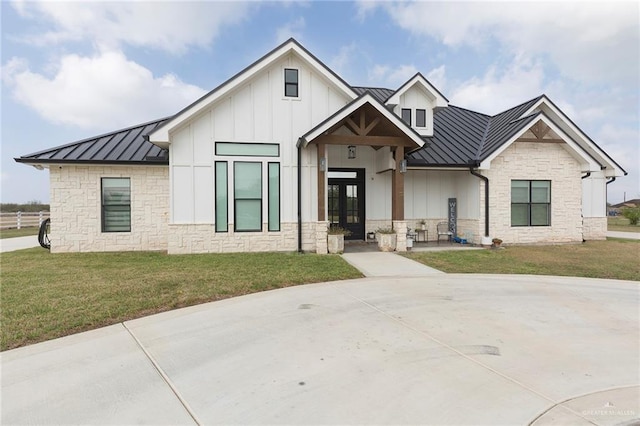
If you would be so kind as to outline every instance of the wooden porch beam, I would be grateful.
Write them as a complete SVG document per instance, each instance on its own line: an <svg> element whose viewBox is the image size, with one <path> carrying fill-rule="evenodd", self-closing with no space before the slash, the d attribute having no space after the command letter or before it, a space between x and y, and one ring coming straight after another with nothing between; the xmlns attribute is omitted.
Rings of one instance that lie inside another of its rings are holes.
<svg viewBox="0 0 640 426"><path fill-rule="evenodd" d="M361 135L362 135L362 129L360 129L358 125L349 117L347 117L345 121L345 125L346 123L356 134Z"/></svg>
<svg viewBox="0 0 640 426"><path fill-rule="evenodd" d="M401 146L414 147L415 143L407 138L392 136L373 136L351 135L323 135L316 138L312 143L331 145L360 145L376 147L377 146Z"/></svg>
<svg viewBox="0 0 640 426"><path fill-rule="evenodd" d="M404 174L400 173L401 163L404 158L404 146L398 146L395 150L395 169L392 174L392 220L404 220Z"/></svg>
<svg viewBox="0 0 640 426"><path fill-rule="evenodd" d="M528 138L519 138L515 141L520 142L524 142L545 143L564 143L564 140L560 139L548 139Z"/></svg>
<svg viewBox="0 0 640 426"><path fill-rule="evenodd" d="M380 117L376 117L363 131L363 135L368 135L373 128L380 122Z"/></svg>

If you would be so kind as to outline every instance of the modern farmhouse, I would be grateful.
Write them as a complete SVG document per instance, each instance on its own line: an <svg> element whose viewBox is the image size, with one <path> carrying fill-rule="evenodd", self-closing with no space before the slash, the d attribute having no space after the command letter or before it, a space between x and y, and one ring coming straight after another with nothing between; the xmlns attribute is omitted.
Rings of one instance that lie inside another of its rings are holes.
<svg viewBox="0 0 640 426"><path fill-rule="evenodd" d="M397 234L397 251L406 250L406 231L425 221L429 240L436 237L436 224L448 218L455 204L456 235L474 243L485 243L495 236L511 244L576 242L606 238L606 183L627 173L558 108L545 94L492 116L455 106L419 73L396 90L351 86L292 38L175 115L17 158L19 162L50 171L51 252L162 250L172 253L279 251L327 252L327 229L331 223L351 230L350 239L363 240L377 228L393 228Z"/></svg>

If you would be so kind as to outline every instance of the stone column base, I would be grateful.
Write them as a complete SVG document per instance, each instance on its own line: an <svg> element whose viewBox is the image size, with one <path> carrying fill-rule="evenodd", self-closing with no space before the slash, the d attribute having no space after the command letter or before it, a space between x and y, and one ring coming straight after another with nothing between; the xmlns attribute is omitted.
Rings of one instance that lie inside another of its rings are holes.
<svg viewBox="0 0 640 426"><path fill-rule="evenodd" d="M407 252L407 243L406 239L407 229L407 221L403 220L397 220L392 221L394 231L396 232L396 251L401 252Z"/></svg>
<svg viewBox="0 0 640 426"><path fill-rule="evenodd" d="M328 254L328 244L327 239L329 223L328 221L321 221L316 223L316 254Z"/></svg>

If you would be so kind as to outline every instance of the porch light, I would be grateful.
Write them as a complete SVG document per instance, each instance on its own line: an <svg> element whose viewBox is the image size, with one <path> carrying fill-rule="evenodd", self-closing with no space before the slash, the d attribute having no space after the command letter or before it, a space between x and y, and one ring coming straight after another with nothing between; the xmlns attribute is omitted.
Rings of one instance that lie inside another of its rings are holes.
<svg viewBox="0 0 640 426"><path fill-rule="evenodd" d="M355 159L356 157L356 146L352 145L349 145L348 148L348 159Z"/></svg>
<svg viewBox="0 0 640 426"><path fill-rule="evenodd" d="M321 157L320 160L320 171L326 171L326 157Z"/></svg>
<svg viewBox="0 0 640 426"><path fill-rule="evenodd" d="M407 171L407 160L405 159L401 161L400 166L400 173L406 173Z"/></svg>

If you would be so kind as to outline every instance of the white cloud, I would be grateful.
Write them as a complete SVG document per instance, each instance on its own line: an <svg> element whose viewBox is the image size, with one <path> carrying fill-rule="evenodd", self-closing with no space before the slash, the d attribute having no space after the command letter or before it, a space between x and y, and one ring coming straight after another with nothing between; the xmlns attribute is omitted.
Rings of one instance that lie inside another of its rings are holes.
<svg viewBox="0 0 640 426"><path fill-rule="evenodd" d="M205 93L204 89L182 82L176 75L168 74L157 77L148 69L126 58L121 51L109 51L90 57L71 55L63 56L57 66L56 74L51 77L33 72L27 66L25 61L15 58L11 59L3 69L3 79L11 89L13 97L21 103L33 109L48 121L95 129L112 129L170 115L192 102Z"/></svg>
<svg viewBox="0 0 640 426"><path fill-rule="evenodd" d="M58 44L69 41L80 41L89 40L107 51L119 48L121 44L165 50L174 53L183 53L190 45L208 46L223 28L238 23L244 19L251 3L245 2L199 2L127 1L118 2L100 1L82 1L70 2L44 1L32 2L14 2L14 9L21 15L37 21L44 21L46 28L53 24L55 28L44 33L38 33L23 37L26 41L38 45Z"/></svg>
<svg viewBox="0 0 640 426"><path fill-rule="evenodd" d="M387 65L383 65L377 64L372 67L368 73L368 78L369 84L395 89L399 88L404 83L417 73L418 69L413 65L401 65L394 67Z"/></svg>
<svg viewBox="0 0 640 426"><path fill-rule="evenodd" d="M533 98L543 93L544 70L540 63L531 60L524 55L520 55L507 67L491 66L481 78L475 77L458 85L448 98L456 105L489 114L494 114L517 105L525 101Z"/></svg>
<svg viewBox="0 0 640 426"><path fill-rule="evenodd" d="M426 79L436 88L441 92L445 91L447 86L446 69L446 65L441 65L441 66L433 69L426 74Z"/></svg>
<svg viewBox="0 0 640 426"><path fill-rule="evenodd" d="M356 43L352 42L351 44L340 47L336 56L333 57L330 62L330 68L337 73L340 74L347 72L351 65L353 57L358 53L358 47Z"/></svg>
<svg viewBox="0 0 640 426"><path fill-rule="evenodd" d="M300 17L288 23L281 27L276 30L276 38L277 43L281 43L287 40L292 37L300 41L302 38L302 32L305 28L306 24L304 17Z"/></svg>
<svg viewBox="0 0 640 426"><path fill-rule="evenodd" d="M511 53L526 52L531 55L548 56L556 65L562 74L583 81L598 80L602 81L617 80L637 83L640 58L640 26L638 22L640 7L637 2L463 2L396 2L379 4L399 26L415 34L432 37L451 47L466 45L485 50L495 40L501 45L499 50L506 49ZM362 13L370 13L370 7L362 9Z"/></svg>

